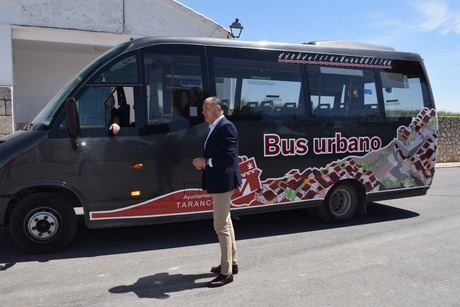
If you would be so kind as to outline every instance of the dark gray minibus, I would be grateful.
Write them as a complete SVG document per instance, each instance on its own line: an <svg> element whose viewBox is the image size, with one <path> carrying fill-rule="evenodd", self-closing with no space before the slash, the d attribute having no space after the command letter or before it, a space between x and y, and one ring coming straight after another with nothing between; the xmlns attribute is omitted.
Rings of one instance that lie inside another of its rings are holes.
<svg viewBox="0 0 460 307"><path fill-rule="evenodd" d="M356 212L365 213L369 201L421 195L425 194L433 179L436 153L437 121L433 98L422 60L419 55L371 45L332 41L290 44L195 38L143 38L127 42L113 48L92 62L64 86L31 123L24 128L0 140L0 226L7 226L12 239L22 249L39 253L60 250L71 242L77 228L76 209L83 210L86 227L94 228L140 225L211 217L212 198L200 189L201 174L194 169L190 161L201 152L208 130L201 113L201 103L205 97L217 94L225 103L225 115L237 126L240 136L239 158L243 184L232 196L232 211L234 215L299 208L308 208L328 223L349 220Z"/></svg>

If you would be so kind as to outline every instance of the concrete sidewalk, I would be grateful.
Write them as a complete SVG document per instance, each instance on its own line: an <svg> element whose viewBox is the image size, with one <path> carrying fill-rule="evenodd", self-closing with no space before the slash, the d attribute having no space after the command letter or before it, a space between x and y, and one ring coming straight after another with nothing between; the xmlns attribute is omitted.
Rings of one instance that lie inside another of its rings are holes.
<svg viewBox="0 0 460 307"><path fill-rule="evenodd" d="M456 167L460 167L460 162L448 162L446 163L436 163L435 168L445 168Z"/></svg>

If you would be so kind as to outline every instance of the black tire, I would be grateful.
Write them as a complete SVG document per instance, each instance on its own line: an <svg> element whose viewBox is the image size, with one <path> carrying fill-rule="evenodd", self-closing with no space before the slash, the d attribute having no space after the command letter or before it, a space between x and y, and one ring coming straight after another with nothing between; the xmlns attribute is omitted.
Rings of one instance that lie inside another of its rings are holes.
<svg viewBox="0 0 460 307"><path fill-rule="evenodd" d="M55 252L61 250L70 244L76 232L77 225L77 221L74 209L65 198L60 195L46 192L41 192L29 195L19 201L13 209L9 221L9 230L10 236L16 245L21 249L27 252L40 253L46 253Z"/></svg>
<svg viewBox="0 0 460 307"><path fill-rule="evenodd" d="M343 222L350 220L354 215L357 209L358 205L358 198L356 190L353 186L349 183L344 182L339 184L329 191L326 198L321 206L315 208L316 212L320 218L324 221L328 223L332 223Z"/></svg>

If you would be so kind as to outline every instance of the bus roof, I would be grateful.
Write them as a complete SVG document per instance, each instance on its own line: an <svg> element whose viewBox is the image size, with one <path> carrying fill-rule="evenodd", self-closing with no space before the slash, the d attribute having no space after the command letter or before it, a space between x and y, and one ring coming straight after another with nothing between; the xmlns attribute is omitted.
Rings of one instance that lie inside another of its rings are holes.
<svg viewBox="0 0 460 307"><path fill-rule="evenodd" d="M154 45L169 44L176 44L197 45L217 47L227 47L251 49L276 50L279 51L305 52L316 52L345 55L367 56L382 57L391 59L417 61L422 61L422 58L417 53L396 51L393 48L368 44L343 41L316 41L299 44L259 41L248 41L225 39L194 37L189 38L183 37L146 37L133 40L128 50L132 50Z"/></svg>

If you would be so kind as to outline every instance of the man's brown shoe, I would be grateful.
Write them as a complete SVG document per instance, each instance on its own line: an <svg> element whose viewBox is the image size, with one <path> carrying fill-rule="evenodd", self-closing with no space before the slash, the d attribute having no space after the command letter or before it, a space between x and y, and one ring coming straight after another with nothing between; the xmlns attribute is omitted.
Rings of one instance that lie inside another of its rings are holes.
<svg viewBox="0 0 460 307"><path fill-rule="evenodd" d="M218 274L222 273L221 272L221 265L214 267L211 268L210 272ZM232 274L238 274L238 265L234 264L236 265L232 265Z"/></svg>
<svg viewBox="0 0 460 307"><path fill-rule="evenodd" d="M208 283L209 287L220 287L232 282L233 282L233 274L228 275L228 276L220 274L217 277Z"/></svg>

